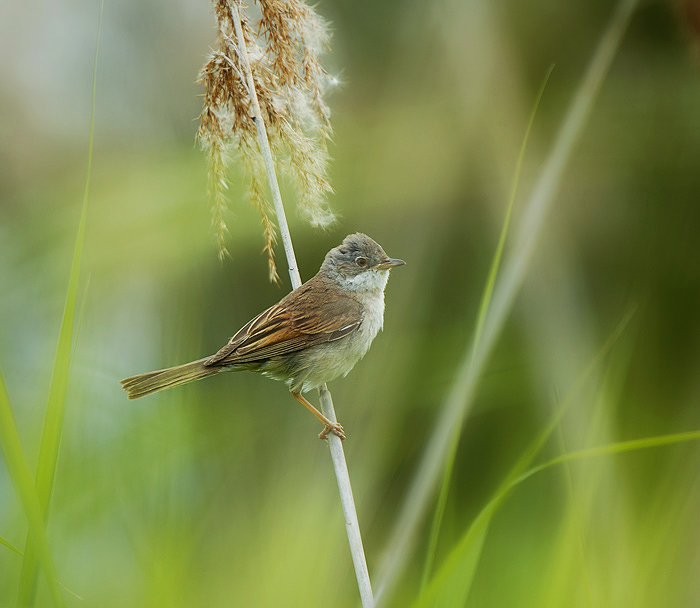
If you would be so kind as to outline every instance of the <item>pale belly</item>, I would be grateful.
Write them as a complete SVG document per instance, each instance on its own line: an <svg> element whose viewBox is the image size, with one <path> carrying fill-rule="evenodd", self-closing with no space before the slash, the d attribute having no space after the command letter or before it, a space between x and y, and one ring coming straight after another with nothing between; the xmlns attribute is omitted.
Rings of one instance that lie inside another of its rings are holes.
<svg viewBox="0 0 700 608"><path fill-rule="evenodd" d="M356 332L338 340L318 345L305 351L286 356L280 361L271 362L261 370L264 375L277 379L286 380L292 391L303 392L320 387L324 383L329 382L341 376L347 375L358 361L365 355L383 324L383 297L374 310L368 310L364 319Z"/></svg>

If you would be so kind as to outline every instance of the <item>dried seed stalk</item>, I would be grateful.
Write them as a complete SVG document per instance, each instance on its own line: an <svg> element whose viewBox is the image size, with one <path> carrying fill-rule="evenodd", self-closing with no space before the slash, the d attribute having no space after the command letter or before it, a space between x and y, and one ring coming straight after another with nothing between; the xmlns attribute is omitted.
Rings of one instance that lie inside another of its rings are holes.
<svg viewBox="0 0 700 608"><path fill-rule="evenodd" d="M323 98L332 80L320 62L320 56L328 44L328 27L313 9L300 0L257 0L262 17L256 25L251 24L244 11L239 10L248 57L258 99L276 161L298 190L298 210L312 225L327 226L335 219L326 200L332 190L327 177L329 158L326 146L332 135L329 110ZM226 224L224 218L231 152L236 150L249 180L248 190L251 201L260 211L271 280L278 280L274 257L277 230L272 217L272 209L262 183L255 177L262 161L256 139L256 129L242 56L237 45L230 2L239 0L213 0L218 27L217 43L198 77L205 87L204 102L197 137L209 157L209 193L212 201L214 225L221 253L226 254Z"/></svg>

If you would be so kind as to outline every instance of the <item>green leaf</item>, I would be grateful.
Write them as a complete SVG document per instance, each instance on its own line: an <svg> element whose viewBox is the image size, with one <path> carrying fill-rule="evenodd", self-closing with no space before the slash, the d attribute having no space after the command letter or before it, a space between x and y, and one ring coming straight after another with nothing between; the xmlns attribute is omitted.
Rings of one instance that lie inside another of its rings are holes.
<svg viewBox="0 0 700 608"><path fill-rule="evenodd" d="M55 570L44 528L43 514L29 467L24 456L13 412L2 375L0 372L0 445L10 477L20 499L29 527L28 537L31 541L40 562L45 572L51 596L56 606L64 606L57 584ZM20 553L7 542L2 543Z"/></svg>
<svg viewBox="0 0 700 608"><path fill-rule="evenodd" d="M4 538L0 537L0 544L5 546L20 556L22 556L23 555L21 551Z"/></svg>
<svg viewBox="0 0 700 608"><path fill-rule="evenodd" d="M514 485L523 475L559 424L578 394L593 372L602 362L627 327L636 310L633 306L616 327L600 349L581 373L548 424L523 453L499 487L490 501L482 510L445 561L439 572L428 585L426 580L416 605L420 607L432 605L440 596L439 604L449 606L463 605L466 601L479 561L492 516L508 495ZM457 573L453 580L449 575Z"/></svg>
<svg viewBox="0 0 700 608"><path fill-rule="evenodd" d="M477 350L490 304L504 249L517 192L519 181L528 140L541 99L554 66L552 64L547 71L534 103L530 116L517 161L508 205L497 246L482 295L476 323L472 349L472 359ZM426 558L421 583L421 593L425 589L434 561L453 471L454 463L461 433L461 426L456 426L451 439L451 443L444 470L441 487L435 512L433 519Z"/></svg>
<svg viewBox="0 0 700 608"><path fill-rule="evenodd" d="M52 495L65 415L67 393L72 357L72 350L81 262L85 236L93 153L97 64L103 5L102 3L99 17L93 69L92 98L89 138L87 174L82 209L72 262L66 298L52 374L39 454L36 478L36 490L44 524L48 521L50 503ZM29 536L26 543L19 585L19 599L22 606L31 606L35 603L37 578L36 559L36 551Z"/></svg>
<svg viewBox="0 0 700 608"><path fill-rule="evenodd" d="M426 592L415 606L421 607L435 604L449 606L461 606L465 603L491 518L514 488L537 473L559 464L591 458L665 446L700 440L700 430L645 438L595 447L564 454L532 468L504 484L489 503L485 506L463 535L431 582Z"/></svg>

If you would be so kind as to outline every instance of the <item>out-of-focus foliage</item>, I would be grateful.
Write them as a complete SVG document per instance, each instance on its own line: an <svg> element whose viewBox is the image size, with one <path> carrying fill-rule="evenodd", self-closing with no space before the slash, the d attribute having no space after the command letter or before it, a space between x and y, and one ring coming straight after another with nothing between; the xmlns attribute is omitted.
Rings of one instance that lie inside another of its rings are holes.
<svg viewBox="0 0 700 608"><path fill-rule="evenodd" d="M166 4L111 2L105 8L98 72L94 167L78 306L80 317L48 535L60 582L85 600L65 595L68 606L356 606L357 594L331 465L314 420L289 397L284 386L250 374L226 375L128 403L117 382L123 377L214 353L246 320L281 297L287 288L268 284L257 212L245 203L234 205L229 217L231 259L220 265L207 202L207 161L193 144L202 91L194 82L213 36L213 16L207 4L179 1ZM513 219L530 191L568 103L610 13L609 2L323 1L317 11L333 23L331 67L345 84L333 97L332 207L342 218L329 232L315 231L289 211L302 277L315 273L325 252L349 232L365 231L408 265L392 273L384 332L350 376L331 385L339 417L349 435L345 444L371 574L380 561L399 506L473 328L530 109L547 67L556 63L533 127ZM668 2L645 3L635 15L569 166L520 297L484 376L460 444L434 571L564 400L572 405L539 458L601 444L700 428L700 204L700 69L681 12ZM89 122L91 66L99 5L85 1L41 7L10 0L0 17L0 285L0 363L29 463L34 469L80 212ZM492 517L467 606L678 607L700 605L699 445L685 444L571 462L542 472L519 484ZM0 537L22 549L28 528L3 461L0 465ZM417 598L429 530L427 521L392 604L405 607ZM0 605L14 605L22 558L0 544ZM622 336L572 397L578 379L632 306L637 310ZM244 176L231 174L230 199L244 201ZM51 605L42 579L37 605Z"/></svg>

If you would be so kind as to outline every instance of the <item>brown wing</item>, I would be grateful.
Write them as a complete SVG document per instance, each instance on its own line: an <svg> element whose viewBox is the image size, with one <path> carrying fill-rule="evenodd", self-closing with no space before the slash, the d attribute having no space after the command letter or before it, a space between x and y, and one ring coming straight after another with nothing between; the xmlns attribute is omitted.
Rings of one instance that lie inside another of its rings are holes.
<svg viewBox="0 0 700 608"><path fill-rule="evenodd" d="M205 366L253 362L298 351L314 345L339 339L356 331L362 320L362 307L355 299L341 295L324 282L311 280L253 319L236 333L225 346L205 362Z"/></svg>

